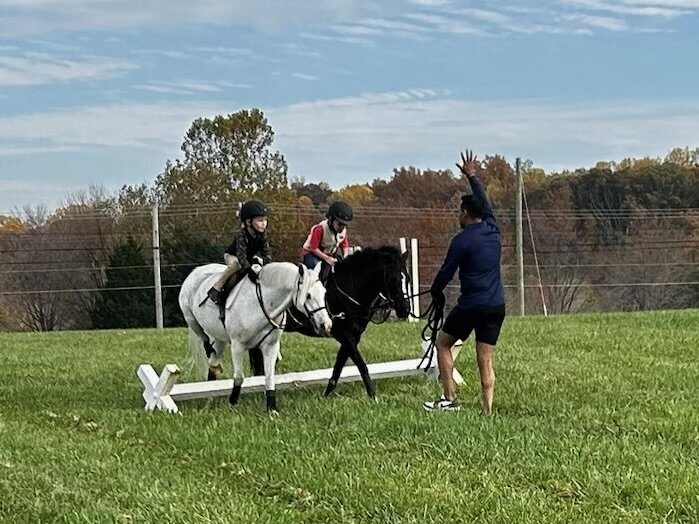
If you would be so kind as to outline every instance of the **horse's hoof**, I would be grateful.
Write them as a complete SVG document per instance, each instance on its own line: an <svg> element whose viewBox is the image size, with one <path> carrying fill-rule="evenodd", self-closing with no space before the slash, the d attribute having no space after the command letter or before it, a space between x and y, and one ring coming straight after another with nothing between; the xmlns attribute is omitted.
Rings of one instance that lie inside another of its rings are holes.
<svg viewBox="0 0 699 524"><path fill-rule="evenodd" d="M269 416L271 417L275 417L280 415L279 411L275 408L276 409L268 409L267 411Z"/></svg>
<svg viewBox="0 0 699 524"><path fill-rule="evenodd" d="M229 401L230 405L234 406L238 403L240 396L241 390L241 386L234 386L231 393L229 397Z"/></svg>
<svg viewBox="0 0 699 524"><path fill-rule="evenodd" d="M278 412L276 400L276 392L273 390L267 390L266 393L266 408L268 413Z"/></svg>
<svg viewBox="0 0 699 524"><path fill-rule="evenodd" d="M333 380L329 380L329 381L324 392L324 397L329 397L335 390L337 386L337 382Z"/></svg>
<svg viewBox="0 0 699 524"><path fill-rule="evenodd" d="M222 366L218 363L215 367L210 365L208 370L207 379L209 381L217 380L223 372Z"/></svg>
<svg viewBox="0 0 699 524"><path fill-rule="evenodd" d="M375 399L376 397L376 389L375 385L373 381L369 381L369 382L365 384L365 389L367 393L367 394L370 398Z"/></svg>

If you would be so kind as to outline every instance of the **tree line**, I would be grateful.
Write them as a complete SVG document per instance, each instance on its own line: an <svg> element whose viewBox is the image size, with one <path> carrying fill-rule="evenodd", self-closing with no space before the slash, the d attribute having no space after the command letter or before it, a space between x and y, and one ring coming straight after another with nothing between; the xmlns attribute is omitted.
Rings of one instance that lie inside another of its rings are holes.
<svg viewBox="0 0 699 524"><path fill-rule="evenodd" d="M300 260L300 247L310 226L322 218L329 203L340 198L354 205L356 219L349 232L355 245L397 244L399 236L420 239L420 283L428 286L457 227L456 212L460 196L469 189L466 180L449 169L419 169L409 166L397 167L388 178L334 188L326 182L307 182L301 177L289 177L286 159L274 146L274 131L262 112L256 109L195 120L184 135L181 159L169 160L151 184L125 185L114 195L94 186L68 196L58 209L26 208L0 218L0 329L38 330L141 327L154 325L153 274L151 244L151 206L158 204L160 218L161 256L165 326L183 325L177 302L178 286L194 266L219 260L237 225L237 204L251 198L260 198L270 205L270 236L276 260ZM522 167L528 214L525 223L525 269L529 312L541 311L542 297L552 313L699 307L699 165L699 149L675 148L662 158L630 158L565 172L547 173L525 160ZM515 304L514 212L516 179L513 165L500 154L485 155L478 171L499 217L503 238L503 268L510 304Z"/></svg>

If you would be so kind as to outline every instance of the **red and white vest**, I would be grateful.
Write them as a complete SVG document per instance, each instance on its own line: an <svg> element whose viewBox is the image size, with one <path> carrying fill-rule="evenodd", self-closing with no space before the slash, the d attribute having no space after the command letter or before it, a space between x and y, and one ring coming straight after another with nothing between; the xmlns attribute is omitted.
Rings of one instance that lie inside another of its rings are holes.
<svg viewBox="0 0 699 524"><path fill-rule="evenodd" d="M306 240L303 246L303 250L304 254L313 249L319 249L324 253L330 255L334 254L338 250L342 251L350 246L349 245L346 228L340 233L333 232L329 226L329 221L326 219L312 227Z"/></svg>

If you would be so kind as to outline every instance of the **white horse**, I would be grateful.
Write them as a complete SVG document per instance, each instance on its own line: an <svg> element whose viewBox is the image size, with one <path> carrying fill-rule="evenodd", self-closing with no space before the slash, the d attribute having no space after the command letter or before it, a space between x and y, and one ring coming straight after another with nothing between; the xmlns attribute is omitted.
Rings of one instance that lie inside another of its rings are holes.
<svg viewBox="0 0 699 524"><path fill-rule="evenodd" d="M249 349L259 347L263 355L264 365L267 411L277 412L275 392L275 367L280 348L281 326L287 309L292 305L309 316L317 333L329 334L333 325L325 306L325 289L318 278L318 274L302 265L281 262L267 264L260 271L258 285L246 277L236 285L227 298L225 308L225 327L219 316L219 307L206 299L208 290L227 266L220 264L210 264L195 268L184 281L179 294L179 304L190 331L189 354L204 378L208 368L209 379L216 378L221 371L221 358L227 343L231 345L234 386L229 398L230 404L235 405L238 401L244 379L243 370L243 353Z"/></svg>

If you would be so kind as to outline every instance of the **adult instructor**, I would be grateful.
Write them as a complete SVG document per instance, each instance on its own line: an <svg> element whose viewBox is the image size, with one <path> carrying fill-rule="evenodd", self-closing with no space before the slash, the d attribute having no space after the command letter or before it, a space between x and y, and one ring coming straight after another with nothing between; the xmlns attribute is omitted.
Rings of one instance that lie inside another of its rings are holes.
<svg viewBox="0 0 699 524"><path fill-rule="evenodd" d="M458 267L461 294L456 305L450 312L436 341L440 379L443 390L443 396L435 401L426 401L423 407L429 411L457 411L460 406L456 397L453 379L453 365L452 348L458 339L465 341L475 330L476 354L482 389L482 412L488 415L492 412L495 378L493 367L493 356L505 315L505 301L500 269L501 255L501 242L500 231L483 187L476 175L477 160L471 150L461 154L462 163L456 165L467 178L473 194L463 196L460 203L459 221L462 231L453 237L445 259L431 287L433 299L444 303L444 289L451 280Z"/></svg>

